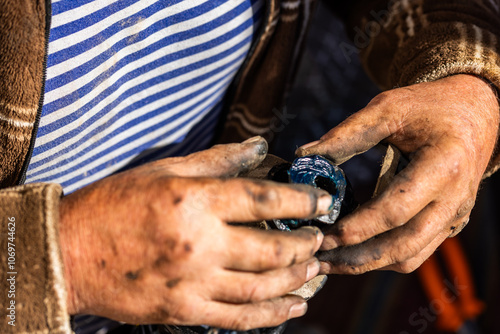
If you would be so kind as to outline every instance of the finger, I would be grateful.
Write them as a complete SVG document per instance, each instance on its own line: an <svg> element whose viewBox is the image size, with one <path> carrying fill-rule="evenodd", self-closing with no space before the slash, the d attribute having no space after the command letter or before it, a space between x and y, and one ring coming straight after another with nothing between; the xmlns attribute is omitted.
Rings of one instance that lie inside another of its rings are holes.
<svg viewBox="0 0 500 334"><path fill-rule="evenodd" d="M332 196L323 190L306 185L298 184L282 184L269 181L261 181L242 179L231 179L223 181L214 188L209 190L211 200L209 205L213 213L221 219L227 222L246 222L282 218L310 218L325 214L331 211L333 204L333 200Z"/></svg>
<svg viewBox="0 0 500 334"><path fill-rule="evenodd" d="M321 244L323 239L323 235L319 229L315 227L306 227L290 232L260 230L234 226L229 226L227 231L228 235L224 240L230 240L230 242L225 250L226 254L225 261L222 265L227 269L234 270L257 272L281 268L285 268L305 261L311 259L318 249Z"/></svg>
<svg viewBox="0 0 500 334"><path fill-rule="evenodd" d="M413 271L419 267L424 261L428 259L447 238L450 238L455 236L466 226L469 221L469 213L465 218L461 218L456 220L450 227L450 229L445 229L436 236L436 238L423 249L419 254L414 257L407 260L401 263L397 263L380 269L383 270L391 270L403 273L408 273Z"/></svg>
<svg viewBox="0 0 500 334"><path fill-rule="evenodd" d="M448 237L448 233L445 231L443 231L437 235L435 239L431 242L418 254L412 258L406 260L402 262L389 265L379 269L382 270L390 270L402 273L409 273L415 270L436 251L436 250Z"/></svg>
<svg viewBox="0 0 500 334"><path fill-rule="evenodd" d="M415 257L428 247L444 229L455 217L446 206L431 203L421 212L406 224L369 240L361 244L351 246L343 247L326 252L320 252L317 259L328 263L322 263L322 272L327 271L330 273L358 274L377 269L404 262Z"/></svg>
<svg viewBox="0 0 500 334"><path fill-rule="evenodd" d="M320 268L319 262L315 257L302 263L296 264L286 268L282 268L257 274L225 270L217 278L218 283L214 288L212 299L214 300L231 303L243 303L258 302L282 296L301 287L305 283L317 275Z"/></svg>
<svg viewBox="0 0 500 334"><path fill-rule="evenodd" d="M268 144L264 138L258 136L249 139L242 143L238 143L221 145L217 145L207 150L202 151L183 157L165 158L154 163L157 167L164 168L166 172L172 175L188 177L206 176L207 177L231 177L252 169L259 165L263 161L267 154L268 150Z"/></svg>
<svg viewBox="0 0 500 334"><path fill-rule="evenodd" d="M255 303L243 304L232 304L217 302L210 303L205 309L201 317L201 322L211 326L220 327L226 329L245 331L255 328L272 327L277 326L292 318L296 318L305 314L307 310L307 304L302 298L292 295L288 295L283 297Z"/></svg>
<svg viewBox="0 0 500 334"><path fill-rule="evenodd" d="M470 218L470 210L467 215L459 224L453 225L450 228L450 229L448 237L449 238L455 237L457 235L463 230L468 223Z"/></svg>
<svg viewBox="0 0 500 334"><path fill-rule="evenodd" d="M444 189L446 184L454 174L447 165L443 164L443 155L434 148L419 151L407 167L394 177L393 181L380 195L363 205L356 211L334 224L331 229L325 232L325 237L322 249L330 249L341 246L358 244L374 236L403 225L416 215L434 199Z"/></svg>
<svg viewBox="0 0 500 334"><path fill-rule="evenodd" d="M353 156L365 152L392 134L391 126L394 122L387 118L387 112L376 104L371 106L368 106L354 114L322 137L319 141L308 144L301 147L296 151L296 155L303 156L313 154L323 155L327 157L335 163L339 164L349 159Z"/></svg>

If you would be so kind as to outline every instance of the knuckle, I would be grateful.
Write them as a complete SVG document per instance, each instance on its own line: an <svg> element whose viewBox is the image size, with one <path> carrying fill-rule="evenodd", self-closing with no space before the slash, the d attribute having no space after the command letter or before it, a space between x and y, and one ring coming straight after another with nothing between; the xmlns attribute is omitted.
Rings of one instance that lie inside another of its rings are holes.
<svg viewBox="0 0 500 334"><path fill-rule="evenodd" d="M475 199L473 198L468 198L460 205L456 213L455 218L458 219L462 218L469 214L470 212L473 208L475 204Z"/></svg>
<svg viewBox="0 0 500 334"><path fill-rule="evenodd" d="M149 316L150 321L156 322L160 322L160 323L169 321L172 319L171 310L167 307L164 305L158 305L154 310Z"/></svg>
<svg viewBox="0 0 500 334"><path fill-rule="evenodd" d="M405 218L408 207L403 201L393 201L383 206L385 210L379 210L380 214L380 222L382 226L385 230L389 230L403 225L407 222Z"/></svg>
<svg viewBox="0 0 500 334"><path fill-rule="evenodd" d="M278 190L276 188L267 186L269 187L263 187L258 194L257 201L260 203L275 203L279 204L281 197L280 199L280 194Z"/></svg>
<svg viewBox="0 0 500 334"><path fill-rule="evenodd" d="M306 281L307 275L307 265L305 262L304 264L292 266L291 268L290 266L288 272L287 270L287 275L281 279L281 282L284 282L283 286L287 286L290 290L293 290L298 288L303 285Z"/></svg>
<svg viewBox="0 0 500 334"><path fill-rule="evenodd" d="M247 331L251 330L253 326L252 325L251 317L249 313L244 313L242 314L236 318L228 319L226 323L221 327L225 328L232 329L239 331Z"/></svg>
<svg viewBox="0 0 500 334"><path fill-rule="evenodd" d="M271 244L268 251L268 254L266 254L266 259L270 259L271 265L276 266L280 265L283 259L284 255L284 249L282 241L278 239L275 239Z"/></svg>
<svg viewBox="0 0 500 334"><path fill-rule="evenodd" d="M446 157L446 166L445 170L447 175L453 180L454 180L460 177L469 170L469 165L466 152L465 153L463 148L455 146L451 148L443 149L442 155Z"/></svg>
<svg viewBox="0 0 500 334"><path fill-rule="evenodd" d="M387 106L396 105L403 101L406 103L409 101L412 94L411 90L403 88L399 88L401 89L396 89L388 90L378 94L375 98L373 98L370 104L374 104Z"/></svg>
<svg viewBox="0 0 500 334"><path fill-rule="evenodd" d="M242 287L242 298L243 303L248 303L258 301L261 299L262 294L260 288L259 290L259 286L256 281L255 283L247 284Z"/></svg>
<svg viewBox="0 0 500 334"><path fill-rule="evenodd" d="M367 239L363 236L370 232L354 231L350 231L348 227L341 221L334 224L330 231L327 232L325 239L329 238L328 237L328 233L330 233L335 236L335 240L339 246L343 246L359 244Z"/></svg>
<svg viewBox="0 0 500 334"><path fill-rule="evenodd" d="M384 104L391 100L393 98L395 90L389 90L380 93L373 98L369 103L370 104Z"/></svg>
<svg viewBox="0 0 500 334"><path fill-rule="evenodd" d="M252 325L247 321L246 320L247 317L242 317L244 318L235 325L235 329L239 331L245 331L243 332L250 331L254 326Z"/></svg>
<svg viewBox="0 0 500 334"><path fill-rule="evenodd" d="M415 240L419 238L416 238L410 242L405 242L401 244L392 251L390 256L391 262L387 264L394 264L407 262L407 260L411 258L420 253L423 248L417 240Z"/></svg>
<svg viewBox="0 0 500 334"><path fill-rule="evenodd" d="M256 265L261 268L275 268L285 266L283 265L284 259L284 247L282 241L278 239L273 239L262 246L258 251L256 257Z"/></svg>
<svg viewBox="0 0 500 334"><path fill-rule="evenodd" d="M281 207L281 198L279 190L275 187L268 185L254 183L254 185L250 187L246 187L246 191L250 198L251 205L251 209L256 217L260 218L267 215L269 213L268 211L274 212Z"/></svg>
<svg viewBox="0 0 500 334"><path fill-rule="evenodd" d="M408 274L411 273L417 269L420 266L412 261L403 261L403 262L396 264L396 271L400 273Z"/></svg>
<svg viewBox="0 0 500 334"><path fill-rule="evenodd" d="M172 310L169 317L171 323L177 324L181 324L186 323L191 321L191 315L194 314L195 310L193 306L195 304L184 302L177 304Z"/></svg>

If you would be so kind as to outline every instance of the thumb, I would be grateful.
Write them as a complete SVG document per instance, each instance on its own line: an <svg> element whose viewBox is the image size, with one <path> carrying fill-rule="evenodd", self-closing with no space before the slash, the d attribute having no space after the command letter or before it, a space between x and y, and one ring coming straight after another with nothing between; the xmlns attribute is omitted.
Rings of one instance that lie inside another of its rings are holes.
<svg viewBox="0 0 500 334"><path fill-rule="evenodd" d="M256 167L263 161L267 154L268 150L268 145L265 139L259 136L256 136L241 143L237 143L218 145L206 150L194 153L184 157L165 158L154 163L158 166L165 169L168 174L185 177L234 177L241 173L252 169Z"/></svg>
<svg viewBox="0 0 500 334"><path fill-rule="evenodd" d="M297 156L302 156L314 154L322 155L327 157L336 164L340 164L348 160L354 156L365 152L392 134L389 126L389 119L385 116L381 116L378 108L368 106L354 114L324 135L320 140L307 144L299 148L295 152Z"/></svg>

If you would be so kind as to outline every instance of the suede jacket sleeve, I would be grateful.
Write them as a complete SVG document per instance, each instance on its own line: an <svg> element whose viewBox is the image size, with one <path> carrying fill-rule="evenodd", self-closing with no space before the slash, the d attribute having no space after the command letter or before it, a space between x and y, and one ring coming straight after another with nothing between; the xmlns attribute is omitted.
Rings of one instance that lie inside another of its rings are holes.
<svg viewBox="0 0 500 334"><path fill-rule="evenodd" d="M35 184L13 187L22 181L22 168L29 160L29 152L33 137L36 133L36 116L41 104L41 93L43 89L43 76L46 34L49 15L46 15L46 6L51 0L0 0L0 222L1 286L0 301L0 333L71 333L69 318L67 313L64 278L58 237L59 201L62 191L59 185Z"/></svg>
<svg viewBox="0 0 500 334"><path fill-rule="evenodd" d="M59 216L58 205L62 190L60 186L52 184L33 184L0 190L0 215L2 232L0 241L2 293L0 298L2 307L0 329L0 333L71 333L69 318L66 306L66 296L61 255L58 246L58 222Z"/></svg>
<svg viewBox="0 0 500 334"><path fill-rule="evenodd" d="M435 80L456 74L470 74L478 76L493 84L497 92L500 87L500 0L402 0L390 1L364 0L348 3L328 0L327 2L346 22L348 32L353 41L352 45L344 44L339 46L348 58L358 53L365 69L372 79L383 89L387 89ZM489 176L500 167L500 157L497 153L493 158L485 176Z"/></svg>

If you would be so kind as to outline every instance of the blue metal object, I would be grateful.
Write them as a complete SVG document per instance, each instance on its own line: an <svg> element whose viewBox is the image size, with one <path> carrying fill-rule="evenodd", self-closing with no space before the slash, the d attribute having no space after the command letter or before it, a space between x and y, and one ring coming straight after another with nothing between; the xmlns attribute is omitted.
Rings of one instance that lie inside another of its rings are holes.
<svg viewBox="0 0 500 334"><path fill-rule="evenodd" d="M311 225L316 221L326 224L333 224L340 215L342 205L346 192L347 182L344 174L342 170L323 157L318 155L311 155L309 156L301 157L294 160L287 172L290 183L298 183L311 185L328 191L334 199L332 211L327 215L320 216L313 220L276 219L274 222L278 229L289 231L298 227L307 225Z"/></svg>

